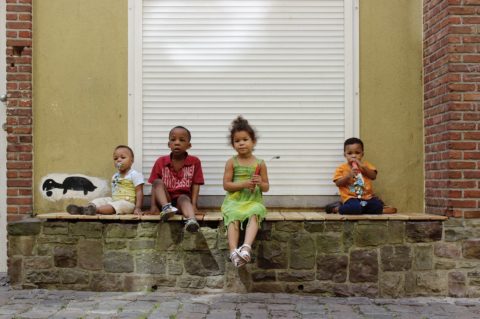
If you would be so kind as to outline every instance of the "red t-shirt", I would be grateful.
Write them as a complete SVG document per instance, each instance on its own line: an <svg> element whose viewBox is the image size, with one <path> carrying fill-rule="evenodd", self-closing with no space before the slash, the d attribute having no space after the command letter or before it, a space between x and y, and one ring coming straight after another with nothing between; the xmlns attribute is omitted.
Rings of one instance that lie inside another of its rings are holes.
<svg viewBox="0 0 480 319"><path fill-rule="evenodd" d="M200 160L196 157L187 154L184 163L184 165L177 173L174 169L171 160L171 155L159 157L156 161L152 169L148 182L151 184L157 179L162 179L172 200L183 194L185 194L191 197L191 189L193 184L204 185L204 179Z"/></svg>

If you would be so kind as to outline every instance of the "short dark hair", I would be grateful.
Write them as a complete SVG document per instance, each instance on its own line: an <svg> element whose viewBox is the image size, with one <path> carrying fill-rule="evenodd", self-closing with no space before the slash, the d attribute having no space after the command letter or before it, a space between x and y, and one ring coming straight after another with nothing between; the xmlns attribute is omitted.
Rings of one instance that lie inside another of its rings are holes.
<svg viewBox="0 0 480 319"><path fill-rule="evenodd" d="M186 131L187 133L189 143L191 140L191 134L190 132L186 127L182 126L176 126L174 127L170 130L169 135L170 137L170 133L171 134L173 130L178 129L182 129Z"/></svg>
<svg viewBox="0 0 480 319"><path fill-rule="evenodd" d="M132 159L133 161L134 157L134 153L133 151L129 146L125 145L117 145L119 146L115 147L114 151L119 150L117 149L123 148L129 150L130 154L131 152Z"/></svg>
<svg viewBox="0 0 480 319"><path fill-rule="evenodd" d="M347 145L360 144L363 152L364 148L364 145L361 139L354 137L350 138L348 138L344 143L344 152L346 149Z"/></svg>
<svg viewBox="0 0 480 319"><path fill-rule="evenodd" d="M248 121L241 116L240 115L232 121L230 129L230 142L233 147L234 143L234 137L235 133L242 131L246 131L254 143L255 142L257 141L257 137L254 128L250 125Z"/></svg>

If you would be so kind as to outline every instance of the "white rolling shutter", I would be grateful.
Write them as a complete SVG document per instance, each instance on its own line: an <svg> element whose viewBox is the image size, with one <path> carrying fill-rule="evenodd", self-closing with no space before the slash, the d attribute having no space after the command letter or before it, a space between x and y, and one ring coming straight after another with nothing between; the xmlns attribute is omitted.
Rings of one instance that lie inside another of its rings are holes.
<svg viewBox="0 0 480 319"><path fill-rule="evenodd" d="M136 72L141 82L141 106L136 106L141 112L142 130L136 133L141 136L142 170L147 177L157 157L169 153L167 146L168 132L173 126L183 125L192 131L192 148L189 152L202 160L206 185L200 189L203 195L223 195L222 181L225 162L234 152L227 139L230 122L240 113L257 129L259 138L255 152L256 156L267 160L271 189L268 195L333 195L338 191L331 180L335 167L343 160L343 141L353 133L352 114L353 110L351 56L345 52L352 49L351 32L346 26L351 25L351 0L259 1L143 0L141 42L141 69ZM274 155L281 158L269 161Z"/></svg>

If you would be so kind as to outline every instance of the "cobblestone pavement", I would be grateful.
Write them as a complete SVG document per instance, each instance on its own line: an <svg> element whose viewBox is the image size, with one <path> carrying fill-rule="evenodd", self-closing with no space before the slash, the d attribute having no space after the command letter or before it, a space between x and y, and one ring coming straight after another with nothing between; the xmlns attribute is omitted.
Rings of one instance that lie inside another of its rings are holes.
<svg viewBox="0 0 480 319"><path fill-rule="evenodd" d="M47 290L40 289L32 290L13 290L0 280L0 319L9 318L83 318L105 318L144 319L148 318L175 319L300 319L335 318L347 319L354 318L372 318L385 319L390 318L421 319L425 318L466 319L480 318L480 299L429 298L389 299L374 299L354 297L348 298L334 298L304 295L258 293L240 294L233 293L211 294L194 294L167 292L111 293Z"/></svg>

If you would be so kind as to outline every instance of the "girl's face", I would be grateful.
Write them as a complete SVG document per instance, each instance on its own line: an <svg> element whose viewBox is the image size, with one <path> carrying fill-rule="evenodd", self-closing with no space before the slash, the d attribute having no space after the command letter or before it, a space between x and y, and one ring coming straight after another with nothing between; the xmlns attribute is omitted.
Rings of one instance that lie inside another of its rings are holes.
<svg viewBox="0 0 480 319"><path fill-rule="evenodd" d="M239 131L234 133L233 138L233 147L237 152L240 155L246 156L251 154L255 145L255 140L254 142L248 133L249 132L243 131Z"/></svg>

